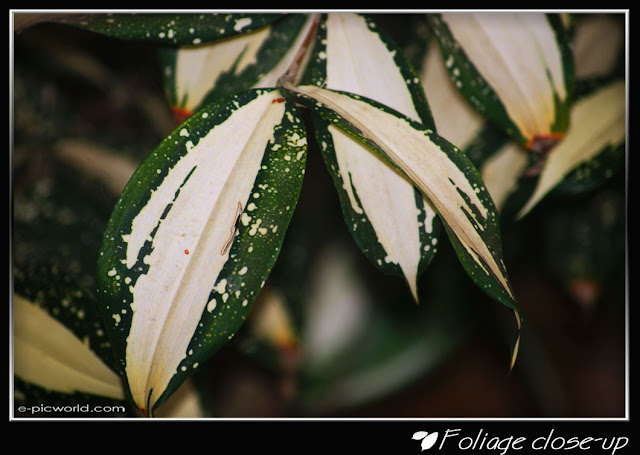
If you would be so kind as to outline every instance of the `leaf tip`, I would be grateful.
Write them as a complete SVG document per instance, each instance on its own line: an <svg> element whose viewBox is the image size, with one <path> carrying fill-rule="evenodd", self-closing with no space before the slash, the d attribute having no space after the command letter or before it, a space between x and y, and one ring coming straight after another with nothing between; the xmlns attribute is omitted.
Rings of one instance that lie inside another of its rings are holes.
<svg viewBox="0 0 640 455"><path fill-rule="evenodd" d="M515 221L519 221L523 219L538 203L542 199L542 195L539 195L537 191L527 202L520 210L515 216Z"/></svg>
<svg viewBox="0 0 640 455"><path fill-rule="evenodd" d="M420 303L419 300L417 285L417 282L414 281L413 283L409 281L408 282L411 294L415 303L418 304Z"/></svg>
<svg viewBox="0 0 640 455"><path fill-rule="evenodd" d="M522 326L522 320L519 311L514 310L514 314L516 318L517 325L517 329L512 349L510 364L509 370L509 374L511 374L514 368L517 358L519 350L520 340L520 334Z"/></svg>

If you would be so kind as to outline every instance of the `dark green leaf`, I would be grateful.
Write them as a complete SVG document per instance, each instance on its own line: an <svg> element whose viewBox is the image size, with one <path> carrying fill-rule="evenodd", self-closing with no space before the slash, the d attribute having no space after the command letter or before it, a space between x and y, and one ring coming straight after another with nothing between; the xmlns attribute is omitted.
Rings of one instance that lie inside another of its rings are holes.
<svg viewBox="0 0 640 455"><path fill-rule="evenodd" d="M126 13L107 14L99 13L97 14L81 14L62 17L59 21L63 23L112 37L126 40L145 41L160 44L182 45L199 44L227 37L257 29L278 19L280 14L210 13L177 14L163 13L146 14Z"/></svg>

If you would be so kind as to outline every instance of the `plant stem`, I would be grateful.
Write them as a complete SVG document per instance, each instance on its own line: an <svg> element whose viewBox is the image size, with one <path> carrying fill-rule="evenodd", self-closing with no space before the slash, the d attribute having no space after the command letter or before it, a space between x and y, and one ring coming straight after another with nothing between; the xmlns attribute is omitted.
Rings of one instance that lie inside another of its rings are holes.
<svg viewBox="0 0 640 455"><path fill-rule="evenodd" d="M303 63L308 57L308 53L310 46L316 35L318 25L322 16L322 13L314 13L313 21L295 57L288 68L278 80L277 86L290 90L298 83L302 75L300 71L300 67L304 67Z"/></svg>

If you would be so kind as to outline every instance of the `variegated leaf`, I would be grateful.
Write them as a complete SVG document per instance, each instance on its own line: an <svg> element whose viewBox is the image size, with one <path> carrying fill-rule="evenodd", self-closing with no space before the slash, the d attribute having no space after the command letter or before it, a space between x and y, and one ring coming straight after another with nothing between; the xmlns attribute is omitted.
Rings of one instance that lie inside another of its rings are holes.
<svg viewBox="0 0 640 455"><path fill-rule="evenodd" d="M432 203L444 223L450 238L462 264L474 281L489 295L518 312L516 304L502 259L500 233L496 209L477 171L467 157L454 146L431 130L401 114L372 100L352 94L324 89L314 86L285 86L300 102L334 125L338 126L387 159L408 176Z"/></svg>
<svg viewBox="0 0 640 455"><path fill-rule="evenodd" d="M338 191L346 223L359 246L371 261L384 271L397 274L405 278L414 297L418 301L417 277L430 262L435 253L440 226L435 210L414 186L408 178L339 128L317 121L315 128L324 158ZM390 106L414 120L434 128L428 105L417 77L396 45L390 41L374 23L359 15L351 13L328 13L319 27L315 51L316 59L311 65L314 83L330 89L346 91L368 97Z"/></svg>
<svg viewBox="0 0 640 455"><path fill-rule="evenodd" d="M111 37L128 40L143 41L161 44L178 45L199 44L254 30L277 20L280 14L213 13L193 13L187 14L151 13L118 13L114 14L104 13L83 14L67 15L58 19L59 22L85 29Z"/></svg>
<svg viewBox="0 0 640 455"><path fill-rule="evenodd" d="M516 143L510 140L505 144L507 137L497 132L478 111L473 108L469 102L454 85L445 66L440 48L434 39L430 44L422 65L421 80L428 95L429 104L438 128L438 134L464 151L479 169L484 183L496 207L500 209L506 198L517 185L517 181L527 162L526 152Z"/></svg>
<svg viewBox="0 0 640 455"><path fill-rule="evenodd" d="M582 163L586 163L608 148L621 146L626 138L626 90L624 81L616 81L577 101L571 110L571 125L564 139L556 145L545 162L535 189L529 200L521 210L518 217L524 216L552 189L570 172Z"/></svg>
<svg viewBox="0 0 640 455"><path fill-rule="evenodd" d="M427 96L430 108L437 126L438 134L463 150L480 132L486 122L485 118L475 109L456 87L451 79L444 63L441 50L435 40L431 40L421 67L420 78Z"/></svg>
<svg viewBox="0 0 640 455"><path fill-rule="evenodd" d="M177 117L183 120L208 102L236 93L253 88L267 88L276 86L277 79L288 67L311 25L312 15L289 14L266 26L248 33L237 34L226 39L200 45L160 48L160 55L164 69L163 73L169 102Z"/></svg>
<svg viewBox="0 0 640 455"><path fill-rule="evenodd" d="M98 265L98 275L102 315L108 328L129 396L142 411L150 413L167 399L194 369L228 341L240 327L273 266L298 197L306 160L306 135L294 105L284 101L278 90L250 90L198 111L162 142L133 175L114 210L105 233Z"/></svg>
<svg viewBox="0 0 640 455"><path fill-rule="evenodd" d="M38 386L48 391L65 394L82 393L119 400L125 399L120 377L101 360L91 349L86 340L81 340L68 328L41 306L18 294L13 295L13 344L14 374L26 383ZM67 299L66 306L71 303ZM65 305L64 301L59 305Z"/></svg>
<svg viewBox="0 0 640 455"><path fill-rule="evenodd" d="M531 150L544 151L555 141L562 137L568 126L568 116L573 80L573 62L566 33L558 16L535 12L490 12L464 13L452 12L429 15L432 27L444 53L446 65L457 86L480 112L500 125L519 142Z"/></svg>

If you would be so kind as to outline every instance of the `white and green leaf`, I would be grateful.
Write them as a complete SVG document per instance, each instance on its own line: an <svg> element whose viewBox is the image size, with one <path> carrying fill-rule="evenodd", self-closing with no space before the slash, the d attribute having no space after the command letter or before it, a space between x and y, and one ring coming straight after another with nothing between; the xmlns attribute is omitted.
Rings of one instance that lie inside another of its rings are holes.
<svg viewBox="0 0 640 455"><path fill-rule="evenodd" d="M430 107L438 127L438 134L464 151L481 173L482 179L496 207L500 210L506 198L517 186L518 179L527 162L526 152L516 142L511 140L503 133L499 131L476 110L456 87L451 79L444 63L441 50L436 40L431 40L421 66L420 78L427 93Z"/></svg>
<svg viewBox="0 0 640 455"><path fill-rule="evenodd" d="M38 181L31 190L23 191L16 199L14 253L12 271L12 294L10 300L12 331L13 388L15 404L30 406L41 403L59 406L90 405L122 405L124 398L122 382L116 371L111 346L97 310L95 294L95 261L87 252L96 247L103 229L103 213L93 205L91 197L86 198L77 194L77 187L53 178ZM63 196L76 196L72 203L67 203ZM82 254L88 257L83 261Z"/></svg>
<svg viewBox="0 0 640 455"><path fill-rule="evenodd" d="M556 145L545 162L533 193L519 214L519 218L528 213L546 195L561 182L572 171L578 167L595 159L602 153L612 148L620 147L626 141L626 86L624 81L616 81L597 90L590 95L579 99L572 108L571 115L571 125L563 140Z"/></svg>
<svg viewBox="0 0 640 455"><path fill-rule="evenodd" d="M420 75L420 79L423 85L437 128L438 134L463 150L474 140L486 124L486 120L469 102L456 87L450 77L444 62L441 50L436 40L431 40L422 61Z"/></svg>
<svg viewBox="0 0 640 455"><path fill-rule="evenodd" d="M352 94L324 89L314 86L284 87L296 96L297 100L332 124L348 132L389 161L408 177L432 203L442 220L462 264L473 280L489 295L519 313L502 258L499 222L496 209L477 171L470 161L460 150L428 128L393 110L372 100Z"/></svg>
<svg viewBox="0 0 640 455"><path fill-rule="evenodd" d="M149 13L90 13L88 14L72 14L61 17L56 21L112 37L122 39L148 42L169 45L178 45L199 44L254 30L264 26L278 19L281 15L275 14L228 13L191 13L185 14Z"/></svg>
<svg viewBox="0 0 640 455"><path fill-rule="evenodd" d="M198 111L162 142L133 175L114 210L105 233L98 263L98 276L102 316L108 329L129 397L142 410L149 414L167 399L194 369L233 337L242 324L275 261L299 194L306 160L306 135L294 105L284 100L278 90L255 90L244 92Z"/></svg>
<svg viewBox="0 0 640 455"><path fill-rule="evenodd" d="M400 275L405 278L414 297L418 301L417 278L430 262L435 254L440 225L434 209L407 177L341 129L323 122L315 122L315 129L325 162L337 189L346 223L356 242L371 261L383 271ZM344 91L368 97L390 106L414 120L433 127L433 121L419 80L398 48L374 23L359 15L351 13L328 13L319 26L314 52L315 60L311 64L313 83L330 89Z"/></svg>
<svg viewBox="0 0 640 455"><path fill-rule="evenodd" d="M266 88L275 87L278 77L288 68L311 25L312 15L288 14L278 20L251 32L236 34L225 39L198 45L186 45L178 47L164 47L159 50L163 68L163 73L168 99L172 109L184 119L209 102L252 88Z"/></svg>
<svg viewBox="0 0 640 455"><path fill-rule="evenodd" d="M573 80L573 61L567 34L558 15L533 12L488 12L466 13L451 12L429 15L431 25L443 51L447 68L456 85L475 107L485 116L498 124L518 141L531 150L544 150L548 144L561 138L568 126Z"/></svg>
<svg viewBox="0 0 640 455"><path fill-rule="evenodd" d="M26 383L37 386L48 391L68 395L80 393L120 400L124 399L122 382L118 374L105 364L102 360L91 348L87 339L82 340L72 331L43 307L19 294L13 294L13 343L14 375ZM60 302L60 306L71 304L68 300Z"/></svg>

